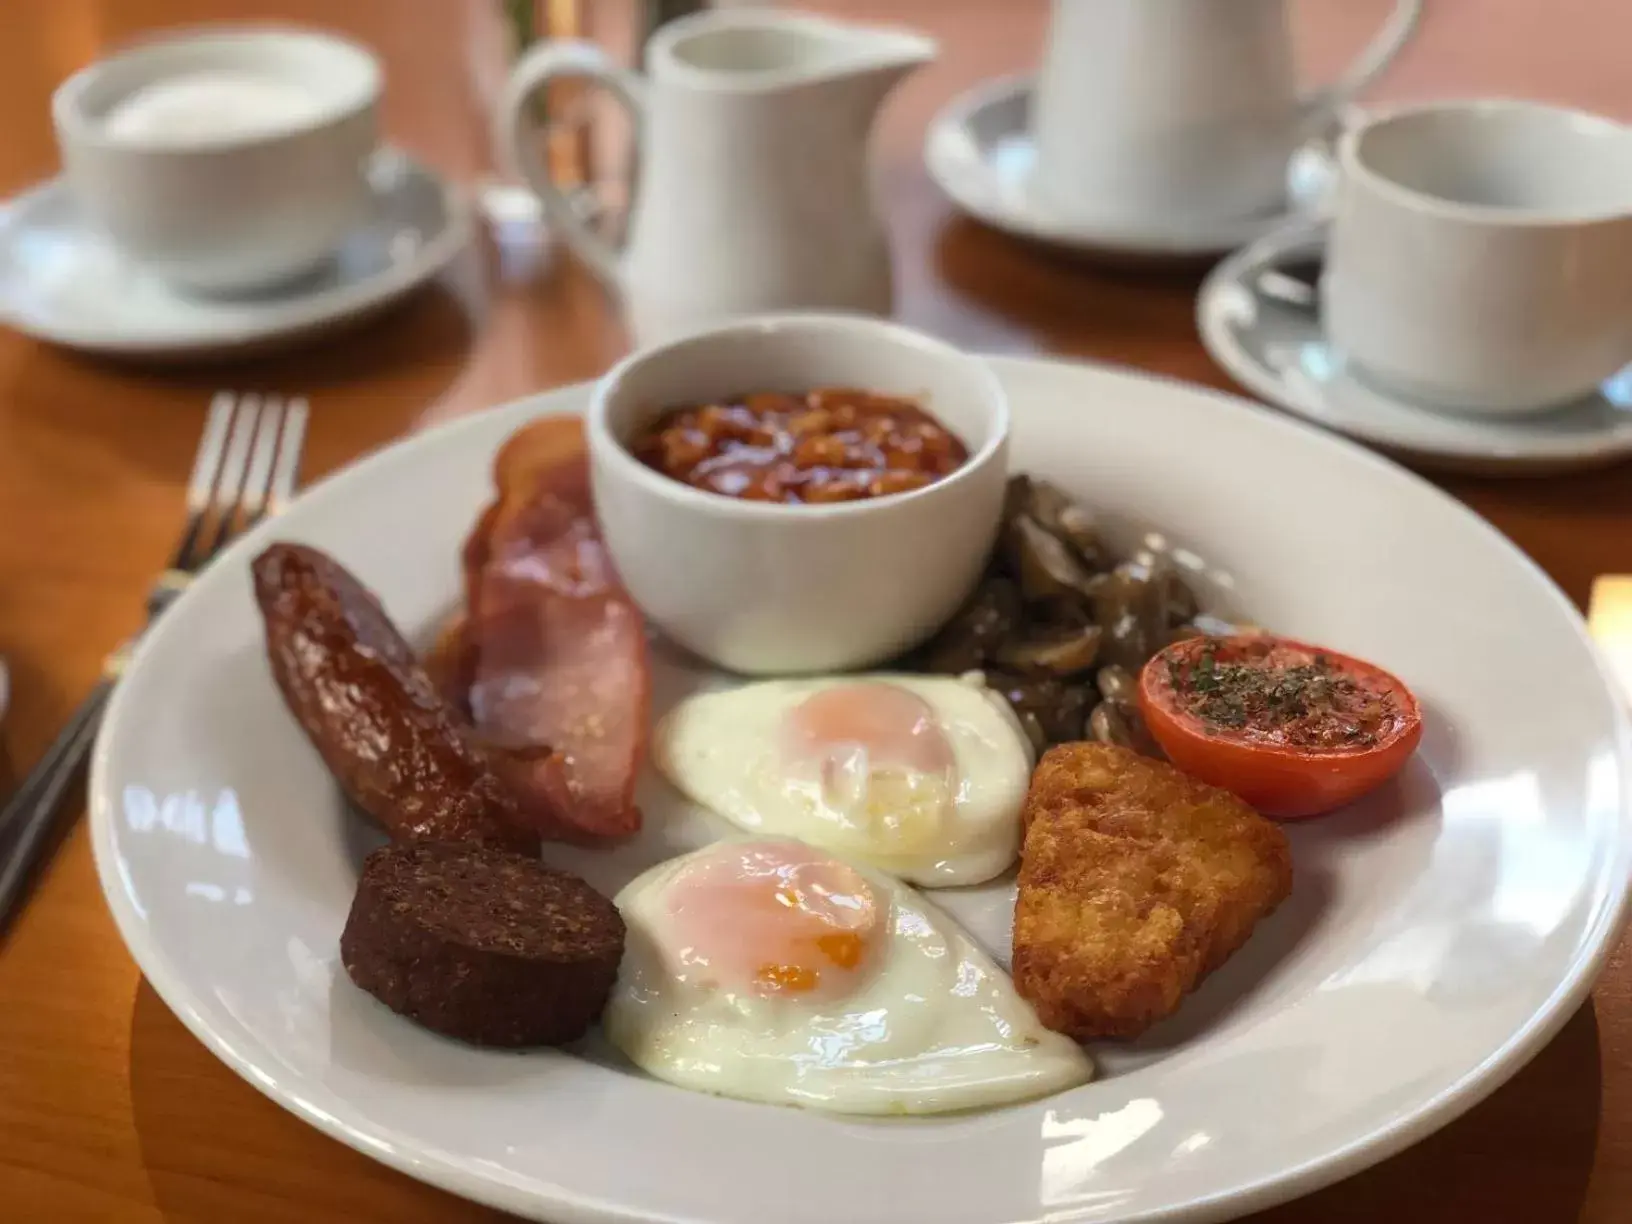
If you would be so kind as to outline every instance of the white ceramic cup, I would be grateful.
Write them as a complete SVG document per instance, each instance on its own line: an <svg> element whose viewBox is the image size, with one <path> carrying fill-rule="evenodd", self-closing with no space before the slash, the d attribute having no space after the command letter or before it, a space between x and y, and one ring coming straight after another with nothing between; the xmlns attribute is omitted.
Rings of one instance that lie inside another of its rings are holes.
<svg viewBox="0 0 1632 1224"><path fill-rule="evenodd" d="M1338 146L1339 175L1322 289L1324 323L1333 345L1360 376L1419 404L1467 413L1516 414L1578 400L1632 360L1632 128L1590 115L1530 101L1431 102L1379 115L1344 135Z"/></svg>
<svg viewBox="0 0 1632 1224"><path fill-rule="evenodd" d="M63 82L52 98L53 119L67 177L78 204L131 256L179 286L214 293L255 289L288 280L317 266L368 213L367 161L376 144L382 70L367 49L337 37L300 29L221 26L189 31L142 44L92 64ZM105 123L109 112L145 86L204 73L239 75L299 89L312 103L287 124L247 135L181 142L113 135Z"/></svg>
<svg viewBox="0 0 1632 1224"><path fill-rule="evenodd" d="M874 665L924 640L949 618L978 581L998 527L1005 488L1009 417L1005 391L984 361L900 326L855 315L770 315L714 328L628 357L605 376L595 391L586 420L596 511L612 558L630 593L652 624L681 645L720 667L751 674L838 671ZM964 442L971 457L949 476L914 492L848 503L797 505L744 501L691 488L635 460L626 444L664 409L756 391L803 391L826 386L846 386L914 398Z"/></svg>
<svg viewBox="0 0 1632 1224"><path fill-rule="evenodd" d="M1064 223L1131 232L1184 222L1249 217L1285 205L1289 160L1301 141L1324 133L1354 96L1381 73L1409 39L1420 15L1423 0L1398 0L1390 21L1333 85L1299 94L1286 0L1057 0L1032 101L1031 124L1037 159L1032 185L1038 203Z"/></svg>

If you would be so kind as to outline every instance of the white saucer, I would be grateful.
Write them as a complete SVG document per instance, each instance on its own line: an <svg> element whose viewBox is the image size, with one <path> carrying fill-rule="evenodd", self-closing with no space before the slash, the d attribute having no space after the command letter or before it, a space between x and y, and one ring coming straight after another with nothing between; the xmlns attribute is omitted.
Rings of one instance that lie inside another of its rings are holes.
<svg viewBox="0 0 1632 1224"><path fill-rule="evenodd" d="M402 152L387 147L376 154L368 171L376 205L373 214L321 269L286 286L251 297L211 298L184 296L122 254L97 230L88 225L62 179L52 180L9 201L0 212L0 320L37 339L102 354L167 359L220 356L287 345L344 320L352 320L387 305L440 271L466 245L471 233L470 210L449 184Z"/></svg>
<svg viewBox="0 0 1632 1224"><path fill-rule="evenodd" d="M1295 153L1288 170L1289 205L1252 216L1181 222L1157 222L1138 228L1087 227L1051 215L1030 189L1035 160L1029 120L1032 80L1029 75L990 81L955 98L931 123L923 152L930 175L961 209L988 225L1015 236L1102 257L1137 260L1195 259L1222 255L1260 237L1315 206L1331 178L1331 163L1324 145L1313 141Z"/></svg>
<svg viewBox="0 0 1632 1224"><path fill-rule="evenodd" d="M1599 394L1567 408L1532 418L1500 419L1452 415L1423 408L1366 384L1349 371L1327 341L1317 309L1300 309L1256 289L1260 278L1273 265L1320 255L1324 244L1324 226L1312 221L1275 233L1224 260L1207 277L1198 296L1198 328L1207 351L1233 379L1266 401L1321 425L1396 454L1424 467L1480 474L1542 475L1606 465L1632 455L1632 367L1604 385Z"/></svg>

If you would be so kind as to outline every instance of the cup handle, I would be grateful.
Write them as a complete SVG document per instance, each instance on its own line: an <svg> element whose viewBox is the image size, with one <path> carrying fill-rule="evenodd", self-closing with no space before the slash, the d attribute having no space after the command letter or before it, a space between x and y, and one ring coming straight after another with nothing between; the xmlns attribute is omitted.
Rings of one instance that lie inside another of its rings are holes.
<svg viewBox="0 0 1632 1224"><path fill-rule="evenodd" d="M1417 30L1423 12L1424 0L1397 0L1393 12L1374 38L1337 80L1306 95L1301 103L1306 130L1317 134L1327 130L1343 108L1350 104L1356 96L1373 83L1392 62Z"/></svg>
<svg viewBox="0 0 1632 1224"><path fill-rule="evenodd" d="M532 48L518 61L509 78L500 112L500 144L543 205L546 216L576 254L612 289L623 290L622 252L594 229L553 179L546 158L542 155L539 128L531 113L529 101L553 79L580 78L607 89L630 113L637 161L645 114L645 81L636 73L619 67L595 44L577 40L555 40Z"/></svg>
<svg viewBox="0 0 1632 1224"><path fill-rule="evenodd" d="M1287 195L1299 217L1316 217L1330 219L1339 177L1338 160L1338 144L1349 126L1341 109L1316 129L1310 131L1287 165Z"/></svg>

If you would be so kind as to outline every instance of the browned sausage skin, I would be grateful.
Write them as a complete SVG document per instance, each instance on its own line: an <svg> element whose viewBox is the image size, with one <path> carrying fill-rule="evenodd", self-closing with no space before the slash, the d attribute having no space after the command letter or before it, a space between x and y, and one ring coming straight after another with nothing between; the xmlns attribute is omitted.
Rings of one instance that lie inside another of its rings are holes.
<svg viewBox="0 0 1632 1224"><path fill-rule="evenodd" d="M393 837L485 842L536 851L539 839L521 819L513 796L496 775L483 751L466 739L457 716L373 594L332 557L310 546L277 542L261 553L252 566L257 600L263 615L270 668L288 707L352 802L380 823Z"/></svg>

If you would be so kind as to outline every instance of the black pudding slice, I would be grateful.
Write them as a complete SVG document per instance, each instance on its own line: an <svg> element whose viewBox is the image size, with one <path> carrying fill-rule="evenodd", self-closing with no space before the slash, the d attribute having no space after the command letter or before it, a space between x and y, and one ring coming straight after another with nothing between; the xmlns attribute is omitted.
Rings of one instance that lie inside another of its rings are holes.
<svg viewBox="0 0 1632 1224"><path fill-rule="evenodd" d="M613 903L575 875L549 868L535 858L499 848L466 843L404 842L384 846L367 857L340 943L342 961L352 981L394 1011L437 1033L478 1045L500 1047L557 1045L577 1039L599 1018L615 980L625 938L625 926Z"/></svg>

